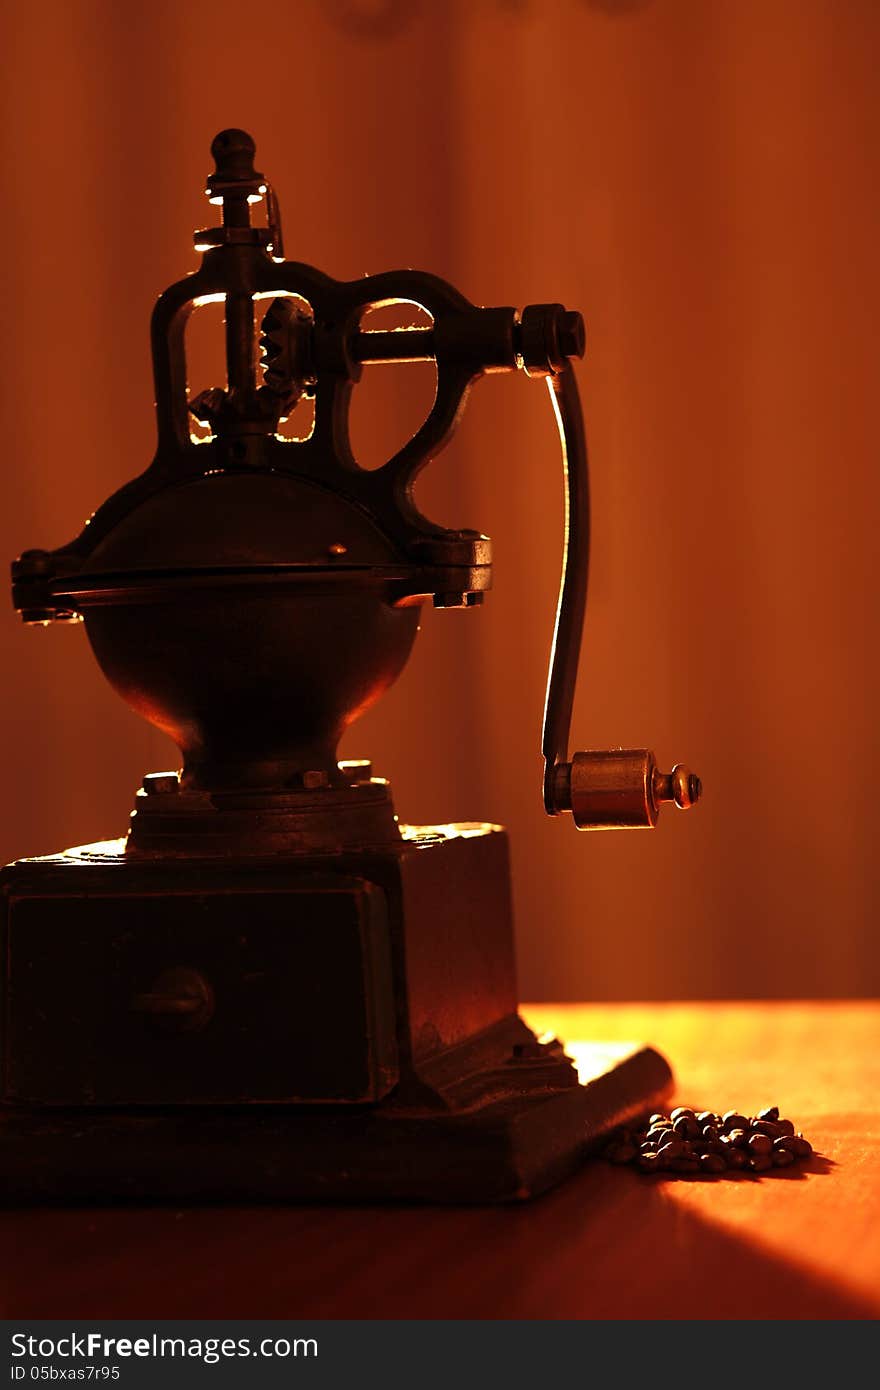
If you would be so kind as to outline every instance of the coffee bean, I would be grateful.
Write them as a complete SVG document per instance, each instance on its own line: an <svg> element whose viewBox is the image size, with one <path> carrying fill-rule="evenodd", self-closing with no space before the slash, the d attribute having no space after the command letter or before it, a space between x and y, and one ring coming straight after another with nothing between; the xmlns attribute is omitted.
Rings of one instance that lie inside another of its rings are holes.
<svg viewBox="0 0 880 1390"><path fill-rule="evenodd" d="M674 1122L678 1119L683 1117L690 1118L695 1118L694 1111L689 1107L685 1107L679 1106L672 1110L670 1114L670 1119Z"/></svg>
<svg viewBox="0 0 880 1390"><path fill-rule="evenodd" d="M730 1170L737 1170L745 1168L748 1162L748 1157L744 1150L730 1146L724 1153L725 1162Z"/></svg>
<svg viewBox="0 0 880 1390"><path fill-rule="evenodd" d="M683 1141L676 1139L672 1139L663 1144L659 1149L659 1153L666 1161L683 1156L685 1152Z"/></svg>
<svg viewBox="0 0 880 1390"><path fill-rule="evenodd" d="M730 1142L734 1147L743 1148L747 1146L749 1138L749 1133L747 1129L738 1127L729 1131L728 1137Z"/></svg>
<svg viewBox="0 0 880 1390"><path fill-rule="evenodd" d="M772 1155L773 1166L782 1168L790 1166L796 1162L794 1154L787 1150L774 1147Z"/></svg>
<svg viewBox="0 0 880 1390"><path fill-rule="evenodd" d="M752 1172L761 1172L765 1171L773 1166L773 1161L769 1154L756 1154L748 1160L748 1166Z"/></svg>
<svg viewBox="0 0 880 1390"><path fill-rule="evenodd" d="M652 1127L656 1124L668 1122L669 1117L662 1113L658 1112L650 1115L648 1122L648 1128Z"/></svg>
<svg viewBox="0 0 880 1390"><path fill-rule="evenodd" d="M789 1120L785 1119L780 1119L776 1122L778 1126L781 1135L794 1135L794 1124Z"/></svg>
<svg viewBox="0 0 880 1390"><path fill-rule="evenodd" d="M700 1171L706 1173L714 1175L719 1174L726 1171L727 1165L724 1159L721 1155L714 1153L708 1152L703 1154L700 1160Z"/></svg>
<svg viewBox="0 0 880 1390"><path fill-rule="evenodd" d="M720 1118L714 1112L706 1111L696 1113L696 1118L698 1122L703 1127L710 1124L717 1127Z"/></svg>
<svg viewBox="0 0 880 1390"><path fill-rule="evenodd" d="M697 1173L700 1169L700 1160L693 1156L680 1156L669 1161L670 1170L678 1173L689 1174Z"/></svg>
<svg viewBox="0 0 880 1390"><path fill-rule="evenodd" d="M772 1106L759 1111L757 1118L758 1120L774 1122L778 1121L779 1117L779 1110L777 1106Z"/></svg>
<svg viewBox="0 0 880 1390"><path fill-rule="evenodd" d="M752 1121L751 1128L751 1132L765 1135L772 1139L779 1138L782 1132L778 1123L759 1119Z"/></svg>
<svg viewBox="0 0 880 1390"><path fill-rule="evenodd" d="M638 1160L638 1167L641 1172L646 1173L656 1173L662 1171L663 1165L660 1155L656 1152L650 1152L641 1154Z"/></svg>
<svg viewBox="0 0 880 1390"><path fill-rule="evenodd" d="M748 1140L748 1148L752 1156L759 1155L767 1155L771 1154L773 1147L773 1140L765 1134L759 1133L752 1133Z"/></svg>
<svg viewBox="0 0 880 1390"><path fill-rule="evenodd" d="M677 1137L689 1140L699 1138L701 1131L700 1127L696 1120L693 1116L682 1115L677 1118L673 1125L673 1130Z"/></svg>
<svg viewBox="0 0 880 1390"><path fill-rule="evenodd" d="M728 1132L739 1129L747 1130L749 1126L749 1119L736 1111L729 1111L724 1114L722 1118L722 1128Z"/></svg>
<svg viewBox="0 0 880 1390"><path fill-rule="evenodd" d="M657 1146L668 1139L673 1137L673 1132L671 1128L655 1127L648 1131L645 1137L648 1141L653 1143Z"/></svg>
<svg viewBox="0 0 880 1390"><path fill-rule="evenodd" d="M812 1152L812 1145L801 1136L788 1135L778 1138L774 1143L774 1149L790 1152L796 1158L801 1159L809 1157Z"/></svg>

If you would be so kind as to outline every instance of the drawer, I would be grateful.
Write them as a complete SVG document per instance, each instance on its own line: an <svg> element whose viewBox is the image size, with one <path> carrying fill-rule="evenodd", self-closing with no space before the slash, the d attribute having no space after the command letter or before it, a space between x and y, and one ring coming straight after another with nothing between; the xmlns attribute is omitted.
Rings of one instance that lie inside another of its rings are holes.
<svg viewBox="0 0 880 1390"><path fill-rule="evenodd" d="M361 878L332 876L298 881L288 890L198 891L9 897L3 1071L7 1101L59 1105L138 1105L250 1103L352 1103L378 1101L397 1081L397 1052L385 894Z"/></svg>

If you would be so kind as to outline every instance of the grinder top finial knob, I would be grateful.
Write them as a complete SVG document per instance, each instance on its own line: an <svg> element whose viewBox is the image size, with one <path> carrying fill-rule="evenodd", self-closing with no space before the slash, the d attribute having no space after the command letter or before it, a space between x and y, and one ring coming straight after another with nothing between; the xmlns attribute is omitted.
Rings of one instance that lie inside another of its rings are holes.
<svg viewBox="0 0 880 1390"><path fill-rule="evenodd" d="M214 138L211 145L211 153L216 165L216 171L220 176L234 177L253 172L253 160L256 150L255 141L245 130L231 128L219 132Z"/></svg>
<svg viewBox="0 0 880 1390"><path fill-rule="evenodd" d="M242 199L265 192L265 179L263 174L254 169L255 141L245 130L230 128L217 133L211 145L211 153L215 162L215 171L207 179L207 192L211 201L218 201L222 198Z"/></svg>

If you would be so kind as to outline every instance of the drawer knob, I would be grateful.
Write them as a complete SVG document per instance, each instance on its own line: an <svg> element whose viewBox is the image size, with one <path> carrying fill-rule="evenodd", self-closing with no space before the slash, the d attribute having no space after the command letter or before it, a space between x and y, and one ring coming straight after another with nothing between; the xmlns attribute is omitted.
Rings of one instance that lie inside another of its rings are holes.
<svg viewBox="0 0 880 1390"><path fill-rule="evenodd" d="M214 995L210 985L198 971L183 967L175 967L161 973L149 991L135 995L131 1002L131 1011L149 1016L162 1032L193 1032L204 1029L214 1013Z"/></svg>

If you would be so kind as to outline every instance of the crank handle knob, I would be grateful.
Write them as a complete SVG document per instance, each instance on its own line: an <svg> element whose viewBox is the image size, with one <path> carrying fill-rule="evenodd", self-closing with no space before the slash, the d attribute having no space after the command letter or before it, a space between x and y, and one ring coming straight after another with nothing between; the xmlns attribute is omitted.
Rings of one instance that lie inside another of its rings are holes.
<svg viewBox="0 0 880 1390"><path fill-rule="evenodd" d="M578 830L654 828L663 803L672 802L681 810L688 810L699 800L702 789L700 779L682 764L677 764L668 775L659 771L653 752L646 749L617 749L576 752L569 763L560 764L553 770L552 789L553 811L569 811Z"/></svg>

